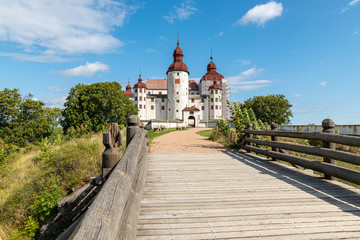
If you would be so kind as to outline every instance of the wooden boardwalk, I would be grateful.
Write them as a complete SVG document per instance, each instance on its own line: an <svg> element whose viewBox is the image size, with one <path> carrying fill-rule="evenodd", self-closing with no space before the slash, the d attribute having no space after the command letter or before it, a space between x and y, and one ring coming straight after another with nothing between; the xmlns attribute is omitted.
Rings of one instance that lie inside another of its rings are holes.
<svg viewBox="0 0 360 240"><path fill-rule="evenodd" d="M280 164L233 151L216 152L160 153L149 154L146 184L140 209L137 234L137 239L181 240L194 239L347 239L360 239L360 191L341 183L325 181L313 175Z"/></svg>

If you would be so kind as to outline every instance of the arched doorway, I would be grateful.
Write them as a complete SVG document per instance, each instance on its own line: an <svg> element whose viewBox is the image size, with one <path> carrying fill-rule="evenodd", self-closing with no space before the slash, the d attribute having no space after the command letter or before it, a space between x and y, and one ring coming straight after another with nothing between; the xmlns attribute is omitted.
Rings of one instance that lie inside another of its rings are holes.
<svg viewBox="0 0 360 240"><path fill-rule="evenodd" d="M195 127L195 117L193 116L189 116L188 121L188 126L193 127Z"/></svg>

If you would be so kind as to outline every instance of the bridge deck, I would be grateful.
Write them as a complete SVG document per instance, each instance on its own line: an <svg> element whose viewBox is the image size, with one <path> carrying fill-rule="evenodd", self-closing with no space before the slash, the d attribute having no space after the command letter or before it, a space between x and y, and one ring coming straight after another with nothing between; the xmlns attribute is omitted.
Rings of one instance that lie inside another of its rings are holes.
<svg viewBox="0 0 360 240"><path fill-rule="evenodd" d="M273 162L243 154L230 151L217 152L163 153L150 154L148 160L148 169L145 188L141 204L138 224L137 239L237 239L241 238L248 239L313 239L360 238L360 191L341 183L325 181L311 174L305 174L295 169Z"/></svg>

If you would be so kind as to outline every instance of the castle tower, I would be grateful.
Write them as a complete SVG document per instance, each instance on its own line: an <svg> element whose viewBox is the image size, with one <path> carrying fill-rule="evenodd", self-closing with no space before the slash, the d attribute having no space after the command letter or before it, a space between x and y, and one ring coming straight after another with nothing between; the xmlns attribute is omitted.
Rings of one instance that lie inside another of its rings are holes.
<svg viewBox="0 0 360 240"><path fill-rule="evenodd" d="M142 81L141 74L139 74L138 82L134 85L134 103L136 107L137 105L138 111L139 109L138 115L140 119L141 120L145 120L147 119L146 112L146 88L147 90L146 83L145 85Z"/></svg>
<svg viewBox="0 0 360 240"><path fill-rule="evenodd" d="M130 100L134 101L134 95L132 91L132 89L130 83L128 83L127 87L126 85L126 90L123 95L128 97Z"/></svg>
<svg viewBox="0 0 360 240"><path fill-rule="evenodd" d="M167 118L172 120L179 119L183 119L183 115L182 111L188 104L188 98L189 72L187 67L185 63L183 63L183 52L179 46L179 41L178 39L176 48L173 54L174 61L169 67L167 71L167 86L168 100L169 102L167 112Z"/></svg>
<svg viewBox="0 0 360 240"><path fill-rule="evenodd" d="M209 94L210 102L210 120L213 120L218 119L221 117L222 113L222 100L223 102L222 95L222 87L219 85L218 85L216 80L215 80L208 90Z"/></svg>

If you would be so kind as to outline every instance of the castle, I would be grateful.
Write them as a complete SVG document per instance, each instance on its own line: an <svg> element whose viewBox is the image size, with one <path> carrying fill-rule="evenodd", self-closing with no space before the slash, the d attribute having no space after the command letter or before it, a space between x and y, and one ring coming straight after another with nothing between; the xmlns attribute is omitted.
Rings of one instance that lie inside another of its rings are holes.
<svg viewBox="0 0 360 240"><path fill-rule="evenodd" d="M229 84L228 80L218 73L216 65L213 61L212 55L211 60L207 67L207 71L198 84L195 80L189 80L189 72L187 66L183 61L183 52L179 46L179 41L177 41L177 46L173 53L173 62L169 67L167 71L167 77L164 79L149 79L144 83L140 74L137 83L133 86L134 94L129 83L124 94L133 100L139 111L138 116L142 122L162 122L173 123L196 126L209 126L209 122L215 122L223 116L228 120L230 116L227 101L229 98Z"/></svg>

